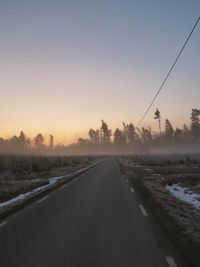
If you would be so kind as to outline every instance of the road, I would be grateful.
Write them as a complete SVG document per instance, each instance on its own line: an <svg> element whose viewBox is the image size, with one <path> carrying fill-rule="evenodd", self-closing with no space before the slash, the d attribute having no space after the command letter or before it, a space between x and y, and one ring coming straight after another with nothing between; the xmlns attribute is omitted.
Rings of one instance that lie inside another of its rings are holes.
<svg viewBox="0 0 200 267"><path fill-rule="evenodd" d="M0 266L3 267L73 267L99 267L97 266L106 267L163 267L176 266L172 258L168 257L168 251L165 250L165 237L160 237L160 232L154 229L158 229L153 223L147 211L133 189L127 182L121 173L117 162L113 159L107 159L86 173L80 176L75 180L69 183L37 201L11 216L0 223Z"/></svg>

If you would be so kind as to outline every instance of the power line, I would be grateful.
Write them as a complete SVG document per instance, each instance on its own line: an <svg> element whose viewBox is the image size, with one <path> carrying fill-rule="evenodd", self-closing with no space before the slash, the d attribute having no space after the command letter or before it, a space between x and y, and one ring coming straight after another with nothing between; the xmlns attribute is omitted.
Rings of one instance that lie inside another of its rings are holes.
<svg viewBox="0 0 200 267"><path fill-rule="evenodd" d="M200 19L200 18L199 16L191 31L182 47L175 60L172 66L166 76L160 87L150 104L147 109L143 115L136 128L138 128L141 123L144 119L154 102L162 89L167 80L176 64L180 57L191 36L195 29Z"/></svg>

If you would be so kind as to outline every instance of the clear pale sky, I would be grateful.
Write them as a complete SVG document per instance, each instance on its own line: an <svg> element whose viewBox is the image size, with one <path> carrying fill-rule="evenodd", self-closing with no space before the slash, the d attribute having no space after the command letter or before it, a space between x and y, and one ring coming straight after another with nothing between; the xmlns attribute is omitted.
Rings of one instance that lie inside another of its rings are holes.
<svg viewBox="0 0 200 267"><path fill-rule="evenodd" d="M18 133L23 129L26 134L32 136L39 132L55 135L57 141L63 142L65 133L67 143L72 142L77 131L78 136L86 136L89 129L99 127L101 118L105 120L111 128L120 127L123 121L137 124L155 93L160 86L173 61L194 24L200 14L200 0L141 0L135 1L123 0L53 0L33 0L0 0L0 88L1 92L0 103L0 136L7 137ZM150 125L153 129L157 127L156 121L152 119L156 106L160 109L163 121L166 117L175 125L182 126L183 122L189 123L190 112L193 107L200 108L200 24L199 24L181 58L156 102L145 119L143 125Z"/></svg>

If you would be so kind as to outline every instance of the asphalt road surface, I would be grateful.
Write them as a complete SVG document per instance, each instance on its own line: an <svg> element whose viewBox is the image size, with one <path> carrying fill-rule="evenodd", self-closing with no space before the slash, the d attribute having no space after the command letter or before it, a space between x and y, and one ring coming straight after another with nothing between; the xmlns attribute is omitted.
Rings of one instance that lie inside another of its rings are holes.
<svg viewBox="0 0 200 267"><path fill-rule="evenodd" d="M168 246L164 236L157 228L134 190L120 172L117 162L113 159L107 159L83 175L30 205L4 220L0 222L0 267L7 267L90 267L161 267L176 267L175 260L169 254Z"/></svg>

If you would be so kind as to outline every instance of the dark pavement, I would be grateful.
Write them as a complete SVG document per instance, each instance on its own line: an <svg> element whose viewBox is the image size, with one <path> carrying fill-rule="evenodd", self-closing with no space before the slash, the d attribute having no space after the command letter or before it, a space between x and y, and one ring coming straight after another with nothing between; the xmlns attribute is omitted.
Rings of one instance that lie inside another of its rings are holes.
<svg viewBox="0 0 200 267"><path fill-rule="evenodd" d="M140 203L134 192L131 192L130 186L122 176L117 162L113 159L107 159L77 179L49 194L48 197L34 203L15 214L4 220L8 222L0 228L0 266L3 267L72 267L77 267L81 266L94 267L98 266L107 267L165 267L169 266L165 258L167 254L164 248L159 243L149 217L144 215L139 207Z"/></svg>

